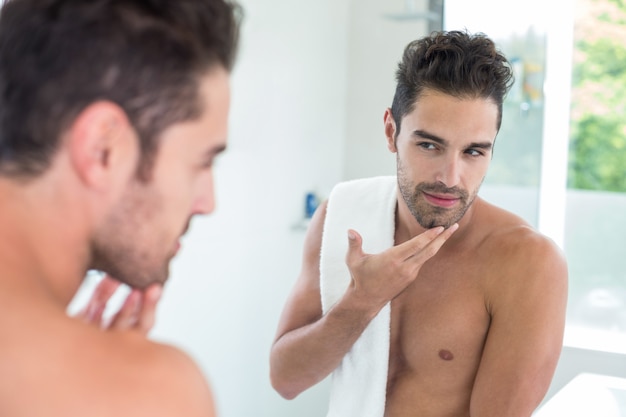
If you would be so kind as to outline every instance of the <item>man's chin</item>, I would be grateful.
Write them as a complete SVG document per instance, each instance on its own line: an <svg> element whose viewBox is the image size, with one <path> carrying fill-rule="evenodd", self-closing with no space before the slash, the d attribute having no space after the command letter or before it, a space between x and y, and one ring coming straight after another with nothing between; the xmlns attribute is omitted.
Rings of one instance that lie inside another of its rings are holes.
<svg viewBox="0 0 626 417"><path fill-rule="evenodd" d="M415 216L417 221L423 228L428 229L441 226L446 229L459 222L464 216L469 206L465 205L458 209L453 211L451 210L440 210L428 212L428 215Z"/></svg>
<svg viewBox="0 0 626 417"><path fill-rule="evenodd" d="M143 290L153 284L159 284L164 285L169 277L169 268L167 268L159 272L148 274L141 274L141 276L127 277L128 278L120 281L124 283L133 289Z"/></svg>
<svg viewBox="0 0 626 417"><path fill-rule="evenodd" d="M429 229L442 226L446 229L452 226L457 220L453 218L444 218L438 217L436 218L422 218L417 220L421 227L426 228L424 229Z"/></svg>

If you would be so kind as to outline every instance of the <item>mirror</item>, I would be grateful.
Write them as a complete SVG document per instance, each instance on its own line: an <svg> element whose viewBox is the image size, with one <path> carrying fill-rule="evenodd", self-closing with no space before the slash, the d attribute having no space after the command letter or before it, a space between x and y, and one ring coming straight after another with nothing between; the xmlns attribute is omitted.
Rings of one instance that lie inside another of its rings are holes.
<svg viewBox="0 0 626 417"><path fill-rule="evenodd" d="M216 174L217 211L209 217L196 219L172 268L152 338L182 347L199 362L214 390L220 417L274 416L319 417L327 412L328 380L290 401L282 400L269 384L269 350L283 304L299 272L304 231L305 196L312 191L323 200L335 183L346 179L395 173L395 158L387 151L382 129L383 111L390 105L395 86L394 72L406 43L441 27L491 32L469 22L470 16L486 12L474 2L431 0L325 0L295 3L281 0L241 0L245 13L239 59L232 75L232 105L229 150L218 162ZM554 118L544 119L549 45L545 30L557 21L567 23L567 13L543 2L492 1L487 20L514 28L507 20L516 15L538 20L521 31L499 37L523 83L516 85L506 106L505 124L498 139L493 164L482 195L527 218L532 224L541 226L542 185L546 159L551 171L566 170L566 161L541 156L551 151L542 139ZM552 393L573 378L582 363L593 363L592 370L599 372L617 372L626 377L626 369L614 369L617 358L625 363L623 355L564 349L563 365L559 367ZM562 239L564 234L565 193L564 189L547 196L562 198L551 206L563 208L556 216ZM76 299L85 294L96 279L90 277ZM623 256L615 261L623 269ZM568 103L569 96L556 96Z"/></svg>

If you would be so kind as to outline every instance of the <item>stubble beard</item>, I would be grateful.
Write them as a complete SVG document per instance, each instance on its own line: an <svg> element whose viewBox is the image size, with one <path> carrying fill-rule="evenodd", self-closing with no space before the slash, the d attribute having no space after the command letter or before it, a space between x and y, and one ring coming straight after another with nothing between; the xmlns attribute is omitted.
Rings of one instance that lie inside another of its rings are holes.
<svg viewBox="0 0 626 417"><path fill-rule="evenodd" d="M154 239L154 235L146 234L152 227L157 227L155 207L161 206L158 202L133 188L124 196L119 205L110 214L108 218L93 240L91 247L91 268L106 272L116 279L134 288L142 289L153 283L164 283L169 275L169 263L173 255L169 256L160 251L160 244L165 244Z"/></svg>
<svg viewBox="0 0 626 417"><path fill-rule="evenodd" d="M412 215L421 227L428 229L439 226L447 228L461 220L474 201L480 187L477 188L475 192L470 194L467 190L462 189L458 187L447 187L441 183L431 183L421 182L416 185L409 179L401 162L398 157L397 165L398 169L397 174L399 189L404 201ZM445 194L460 200L455 208L447 208L434 206L426 201L423 193L436 194Z"/></svg>

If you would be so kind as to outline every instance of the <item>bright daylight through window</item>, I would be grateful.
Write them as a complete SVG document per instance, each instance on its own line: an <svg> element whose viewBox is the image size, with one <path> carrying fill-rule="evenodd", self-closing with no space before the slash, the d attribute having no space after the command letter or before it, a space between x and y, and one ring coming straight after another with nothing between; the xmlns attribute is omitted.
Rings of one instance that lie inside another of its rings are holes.
<svg viewBox="0 0 626 417"><path fill-rule="evenodd" d="M582 347L626 353L626 42L626 2L622 0L577 0L575 12L570 134L564 243L570 269L570 294L566 343Z"/></svg>

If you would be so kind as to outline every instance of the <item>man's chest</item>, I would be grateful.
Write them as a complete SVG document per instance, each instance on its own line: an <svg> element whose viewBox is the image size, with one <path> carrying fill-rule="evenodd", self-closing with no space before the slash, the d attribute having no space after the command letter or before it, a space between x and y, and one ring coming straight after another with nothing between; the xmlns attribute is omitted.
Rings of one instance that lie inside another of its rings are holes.
<svg viewBox="0 0 626 417"><path fill-rule="evenodd" d="M390 375L395 372L416 372L422 375L447 373L460 377L473 375L478 366L489 326L490 318L486 305L482 275L480 270L472 262L458 263L447 262L422 268L418 277L406 290L392 301L391 315Z"/></svg>

